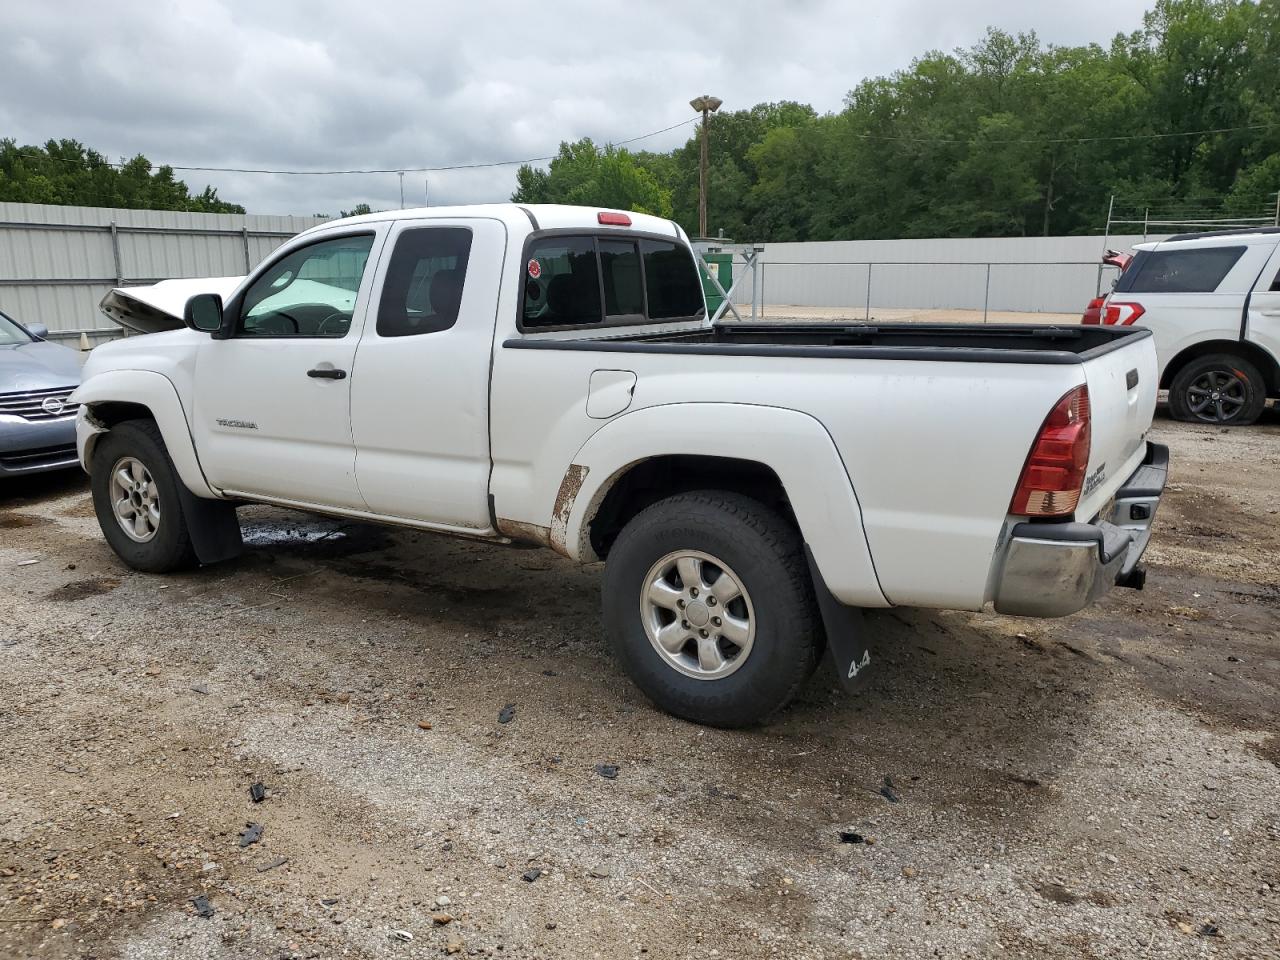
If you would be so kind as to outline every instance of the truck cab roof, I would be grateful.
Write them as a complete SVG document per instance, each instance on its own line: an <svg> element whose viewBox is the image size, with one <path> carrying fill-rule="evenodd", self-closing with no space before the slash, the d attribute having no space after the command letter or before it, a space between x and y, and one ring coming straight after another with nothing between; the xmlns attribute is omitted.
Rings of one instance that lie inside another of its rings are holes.
<svg viewBox="0 0 1280 960"><path fill-rule="evenodd" d="M325 222L309 229L303 235L330 230L337 226L384 222L406 219L492 218L536 231L581 229L596 231L602 229L649 233L683 240L687 239L682 229L673 221L649 214L608 208L552 204L529 204L500 203L488 204L424 207L384 211Z"/></svg>

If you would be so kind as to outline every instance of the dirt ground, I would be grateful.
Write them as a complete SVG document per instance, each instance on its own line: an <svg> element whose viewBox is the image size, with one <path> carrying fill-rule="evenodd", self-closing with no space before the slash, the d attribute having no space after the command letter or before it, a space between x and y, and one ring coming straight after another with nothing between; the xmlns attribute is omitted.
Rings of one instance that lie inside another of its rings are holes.
<svg viewBox="0 0 1280 960"><path fill-rule="evenodd" d="M702 729L655 712L604 652L598 613L599 568L577 569L548 552L500 548L257 508L242 511L249 549L237 562L163 579L129 572L104 545L78 474L0 487L0 957L251 958L484 956L525 958L988 957L1280 957L1280 414L1258 427L1226 430L1158 421L1155 436L1173 447L1173 474L1151 549L1147 590L1115 592L1093 610L1056 622L901 609L872 616L878 667L860 695L841 694L826 664L777 724L749 733ZM241 846L247 823L263 827L257 843Z"/></svg>

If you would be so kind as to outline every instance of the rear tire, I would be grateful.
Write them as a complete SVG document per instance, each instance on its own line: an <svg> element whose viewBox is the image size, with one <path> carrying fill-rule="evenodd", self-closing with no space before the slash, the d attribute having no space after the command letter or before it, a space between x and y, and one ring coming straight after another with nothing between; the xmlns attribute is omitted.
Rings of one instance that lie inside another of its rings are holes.
<svg viewBox="0 0 1280 960"><path fill-rule="evenodd" d="M800 536L791 524L764 504L734 493L703 491L673 496L648 507L627 524L610 550L603 585L604 621L614 653L632 680L657 706L681 718L717 727L736 728L762 723L789 703L816 668L822 649L821 623Z"/></svg>
<svg viewBox="0 0 1280 960"><path fill-rule="evenodd" d="M148 420L131 420L116 425L95 445L91 465L91 490L96 514L104 536L114 551L128 566L144 572L163 573L194 567L197 563L179 493L179 479L169 457L157 424Z"/></svg>
<svg viewBox="0 0 1280 960"><path fill-rule="evenodd" d="M1248 425L1256 421L1265 407L1266 391L1263 377L1255 365L1238 355L1222 353L1203 356L1192 360L1175 375L1170 386L1169 401L1171 414L1176 420L1226 425Z"/></svg>

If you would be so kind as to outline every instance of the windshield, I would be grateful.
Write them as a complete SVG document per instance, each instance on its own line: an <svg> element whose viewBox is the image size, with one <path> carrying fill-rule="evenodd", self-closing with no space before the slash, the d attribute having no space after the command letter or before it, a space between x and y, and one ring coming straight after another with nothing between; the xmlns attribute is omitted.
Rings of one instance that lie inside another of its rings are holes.
<svg viewBox="0 0 1280 960"><path fill-rule="evenodd" d="M12 320L0 312L0 345L12 345L32 342L32 338Z"/></svg>

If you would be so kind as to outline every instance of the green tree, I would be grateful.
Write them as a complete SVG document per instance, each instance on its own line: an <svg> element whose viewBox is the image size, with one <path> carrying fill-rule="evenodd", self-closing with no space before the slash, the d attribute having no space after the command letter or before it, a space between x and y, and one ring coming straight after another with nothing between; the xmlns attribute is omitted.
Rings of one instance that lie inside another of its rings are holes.
<svg viewBox="0 0 1280 960"><path fill-rule="evenodd" d="M560 203L609 207L670 217L672 212L670 189L661 185L651 170L640 164L630 152L610 146L600 149L589 138L572 143L562 143L557 156L545 170L522 164L517 173L517 188L510 199L523 203Z"/></svg>
<svg viewBox="0 0 1280 960"><path fill-rule="evenodd" d="M230 213L244 213L244 207L220 200L214 188L206 186L200 194L192 195L186 183L175 178L173 169L168 166L153 167L150 161L140 154L118 166L112 165L99 153L74 140L50 140L42 146L19 146L13 139L1 139L0 144L0 200L52 204Z"/></svg>

